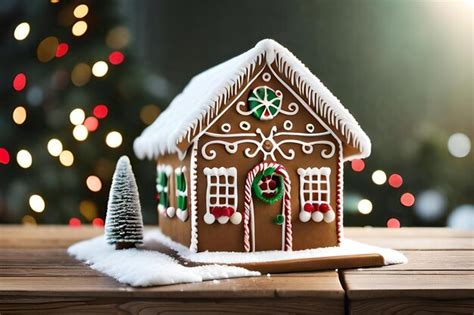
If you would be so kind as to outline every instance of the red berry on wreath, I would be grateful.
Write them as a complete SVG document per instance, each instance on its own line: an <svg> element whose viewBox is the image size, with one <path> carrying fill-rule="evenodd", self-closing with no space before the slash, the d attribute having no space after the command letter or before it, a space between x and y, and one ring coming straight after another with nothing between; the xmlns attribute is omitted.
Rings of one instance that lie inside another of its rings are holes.
<svg viewBox="0 0 474 315"><path fill-rule="evenodd" d="M306 203L304 206L304 211L311 213L314 211L314 207L313 204L309 203Z"/></svg>
<svg viewBox="0 0 474 315"><path fill-rule="evenodd" d="M320 212L325 213L331 210L331 209L330 205L326 203L322 203L319 207L319 211L322 211Z"/></svg>
<svg viewBox="0 0 474 315"><path fill-rule="evenodd" d="M274 189L277 187L277 184L275 180L271 179L270 179L268 183L268 187L273 190Z"/></svg>

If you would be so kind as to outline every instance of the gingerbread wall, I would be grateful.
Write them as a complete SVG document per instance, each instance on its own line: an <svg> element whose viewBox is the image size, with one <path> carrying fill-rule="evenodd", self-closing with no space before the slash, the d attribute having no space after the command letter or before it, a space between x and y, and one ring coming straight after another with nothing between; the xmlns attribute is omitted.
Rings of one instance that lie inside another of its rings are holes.
<svg viewBox="0 0 474 315"><path fill-rule="evenodd" d="M244 251L244 234L243 221L237 225L230 223L220 224L216 221L212 224L204 223L204 217L206 206L206 179L204 167L236 167L238 172L237 178L238 200L237 211L244 212L244 189L247 173L256 165L265 160L261 151L254 157L246 157L246 150L254 151L256 145L248 143L239 144L235 153L229 153L222 144L205 145L215 140L235 141L246 137L241 136L221 138L214 135L256 133L258 127L265 137L269 136L272 128L276 127L276 132L285 132L308 133L307 124L314 126L313 134L327 131L301 102L275 75L267 65L258 74L255 79L231 105L223 109L224 113L218 118L198 140L197 153L197 201L198 251ZM341 144L333 135L318 136L317 139L333 143L335 150L329 159L321 156L322 151L328 152L329 145L314 145L312 154L304 153L300 144L281 144L280 148L288 158L290 150L294 150L294 157L290 160L278 152L274 152L275 162L282 164L289 174L292 184L291 193L293 250L337 245L337 219L330 223L309 221L304 223L299 220L300 205L298 168L317 167L330 167L332 171L330 177L330 206L337 212L336 191L338 180L339 159L342 159ZM282 200L270 205L254 198L255 216L255 238L256 250L278 250L282 248L282 226L274 223L275 216L282 213ZM267 86L283 93L282 111L271 120L260 120L252 116L244 116L237 111L237 103L246 102L250 92L258 86ZM308 137L282 134L276 140L296 139L305 142L310 141ZM299 109L295 115L287 115L283 112L291 112L290 103L295 103ZM244 121L250 125L250 130L243 130L241 124ZM231 129L227 132L223 131L223 124L228 124ZM260 141L263 137L258 135L250 138ZM217 157L210 160L213 149ZM268 155L265 161L272 162L272 157ZM288 130L284 128L285 124L293 127ZM265 150L272 150L269 145Z"/></svg>

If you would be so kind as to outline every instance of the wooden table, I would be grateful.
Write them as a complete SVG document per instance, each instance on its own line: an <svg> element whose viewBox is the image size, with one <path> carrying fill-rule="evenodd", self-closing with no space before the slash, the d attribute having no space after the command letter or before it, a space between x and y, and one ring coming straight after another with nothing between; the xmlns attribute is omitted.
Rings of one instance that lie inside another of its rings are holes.
<svg viewBox="0 0 474 315"><path fill-rule="evenodd" d="M319 312L327 314L413 313L419 311L446 313L474 313L474 233L467 231L455 231L447 229L425 228L384 229L380 228L346 228L346 237L376 245L399 249L409 257L409 264L354 270L283 274L250 278L234 279L139 289L128 287L96 272L67 255L65 250L71 243L103 233L100 229L89 227L72 228L59 226L0 226L0 314L17 313L118 313L196 312L261 313L302 313Z"/></svg>

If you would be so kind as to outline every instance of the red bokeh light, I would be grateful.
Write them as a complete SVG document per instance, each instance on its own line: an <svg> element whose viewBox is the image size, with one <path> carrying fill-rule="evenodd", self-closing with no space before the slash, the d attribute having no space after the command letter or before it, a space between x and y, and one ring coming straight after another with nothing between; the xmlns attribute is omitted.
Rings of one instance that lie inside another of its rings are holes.
<svg viewBox="0 0 474 315"><path fill-rule="evenodd" d="M365 162L363 160L359 159L354 159L356 160L352 160L351 164L352 170L356 172L360 172L364 170L365 166Z"/></svg>
<svg viewBox="0 0 474 315"><path fill-rule="evenodd" d="M108 109L106 105L101 104L94 107L93 112L94 116L95 116L100 119L101 119L105 118L108 114Z"/></svg>
<svg viewBox="0 0 474 315"><path fill-rule="evenodd" d="M402 195L400 199L401 204L405 206L406 207L410 207L415 203L415 199L414 195L408 192Z"/></svg>
<svg viewBox="0 0 474 315"><path fill-rule="evenodd" d="M403 178L398 174L395 173L391 175L390 176L388 180L389 185L394 188L398 188L402 186L403 182Z"/></svg>
<svg viewBox="0 0 474 315"><path fill-rule="evenodd" d="M90 132L96 131L98 127L99 123L96 117L91 116L87 118L86 118L83 124L87 129Z"/></svg>
<svg viewBox="0 0 474 315"><path fill-rule="evenodd" d="M71 218L70 218L69 222L69 226L72 227L77 227L81 226L81 221L77 218L73 217Z"/></svg>
<svg viewBox="0 0 474 315"><path fill-rule="evenodd" d="M390 228L400 228L400 221L398 219L394 218L390 218L387 222L387 227Z"/></svg>
<svg viewBox="0 0 474 315"><path fill-rule="evenodd" d="M98 217L93 219L92 224L95 227L103 227L104 225L104 220L101 218Z"/></svg>
<svg viewBox="0 0 474 315"><path fill-rule="evenodd" d="M8 151L4 148L1 148L0 146L0 164L5 164L5 165L9 163L10 161L10 155Z"/></svg>
<svg viewBox="0 0 474 315"><path fill-rule="evenodd" d="M60 58L67 54L69 47L67 43L60 43L57 47L55 56L58 58Z"/></svg>
<svg viewBox="0 0 474 315"><path fill-rule="evenodd" d="M114 65L118 65L122 63L124 61L124 57L125 58L123 53L118 51L113 51L115 52L110 53L108 58L110 63Z"/></svg>
<svg viewBox="0 0 474 315"><path fill-rule="evenodd" d="M27 79L25 74L23 73L19 73L14 77L13 84L13 88L17 91L21 91L26 87Z"/></svg>

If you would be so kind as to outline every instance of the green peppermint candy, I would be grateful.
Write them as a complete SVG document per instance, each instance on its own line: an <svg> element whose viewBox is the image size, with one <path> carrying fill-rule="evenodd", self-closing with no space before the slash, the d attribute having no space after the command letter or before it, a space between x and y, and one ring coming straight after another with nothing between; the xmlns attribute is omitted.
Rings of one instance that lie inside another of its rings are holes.
<svg viewBox="0 0 474 315"><path fill-rule="evenodd" d="M250 94L248 99L248 103L249 109L254 117L260 120L268 120L273 119L277 115L281 108L283 94L278 90L276 91L271 88L267 86L261 86L254 89Z"/></svg>

